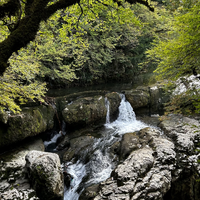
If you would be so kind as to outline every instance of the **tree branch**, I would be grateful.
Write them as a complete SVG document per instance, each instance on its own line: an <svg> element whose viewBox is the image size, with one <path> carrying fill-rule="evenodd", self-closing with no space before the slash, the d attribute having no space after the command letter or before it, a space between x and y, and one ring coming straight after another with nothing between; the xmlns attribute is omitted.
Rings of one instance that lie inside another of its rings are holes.
<svg viewBox="0 0 200 200"><path fill-rule="evenodd" d="M59 0L51 5L47 6L51 0L27 0L25 6L25 17L19 18L19 22L15 28L5 40L0 43L0 77L9 65L8 60L14 51L16 52L23 47L25 47L29 42L34 40L38 31L41 21L45 21L58 10L67 8L72 5L80 2L80 0ZM14 16L20 11L20 7L19 0L9 0L8 2L0 6L0 19L2 19L6 16ZM132 4L136 3L140 3L146 5L150 10L154 10L149 4L147 0L125 0ZM118 0L112 0L118 3L120 6L120 2Z"/></svg>
<svg viewBox="0 0 200 200"><path fill-rule="evenodd" d="M78 24L80 19L83 14L83 9L80 3L80 1L78 4L81 9L81 13L78 19L77 24L77 26L78 28Z"/></svg>
<svg viewBox="0 0 200 200"><path fill-rule="evenodd" d="M0 6L0 19L2 19L7 16L15 16L16 12L17 13L19 9L19 4L18 0L9 0L8 2Z"/></svg>

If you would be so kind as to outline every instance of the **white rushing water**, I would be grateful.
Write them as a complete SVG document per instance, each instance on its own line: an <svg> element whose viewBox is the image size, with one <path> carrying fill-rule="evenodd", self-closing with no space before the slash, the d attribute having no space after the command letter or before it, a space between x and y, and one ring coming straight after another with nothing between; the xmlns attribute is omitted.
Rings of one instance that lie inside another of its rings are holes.
<svg viewBox="0 0 200 200"><path fill-rule="evenodd" d="M56 143L57 139L62 136L61 131L60 132L52 137L51 140L47 141L44 141L45 148L49 146L47 145L53 144L51 143Z"/></svg>
<svg viewBox="0 0 200 200"><path fill-rule="evenodd" d="M110 103L107 98L106 96L105 101L105 102L107 110L106 120L106 124L109 123L110 123L110 116L109 118L110 114Z"/></svg>
<svg viewBox="0 0 200 200"><path fill-rule="evenodd" d="M118 119L111 123L106 123L105 126L109 129L113 129L115 130L114 134L118 134L120 135L128 132L132 132L137 131L143 128L148 127L146 124L136 119L136 117L132 107L130 103L125 99L125 95L121 95L122 100L121 101L119 108L119 114Z"/></svg>
<svg viewBox="0 0 200 200"><path fill-rule="evenodd" d="M66 124L63 120L62 124L62 128L60 129L63 129L56 134L48 141L44 141L44 144L45 148L49 148L47 147L52 144L56 144L58 138L62 137L61 136L66 134L65 130L66 128ZM56 149L52 149L52 151L56 151Z"/></svg>
<svg viewBox="0 0 200 200"><path fill-rule="evenodd" d="M85 165L84 165L79 161L78 161L74 164L68 164L67 170L68 172L73 178L70 184L70 188L68 189L65 188L65 194L64 199L67 200L78 200L79 196L79 192L78 194L77 190L79 186L82 181L82 179L86 174L86 172Z"/></svg>
<svg viewBox="0 0 200 200"><path fill-rule="evenodd" d="M109 178L112 171L114 169L113 160L109 155L109 150L111 145L121 137L124 133L138 131L143 128L148 127L145 123L137 120L134 112L129 102L125 100L125 95L121 95L122 99L119 108L119 114L118 118L114 122L110 123L109 112L109 101L105 98L107 110L106 122L105 126L104 137L95 140L96 141L89 151L89 152L93 152L88 163L84 165L79 160L75 165L70 165L69 172L74 178L70 188L67 190L65 192L64 200L78 200L80 194L84 188L90 185L101 182ZM89 177L85 183L80 187L83 177L87 175Z"/></svg>

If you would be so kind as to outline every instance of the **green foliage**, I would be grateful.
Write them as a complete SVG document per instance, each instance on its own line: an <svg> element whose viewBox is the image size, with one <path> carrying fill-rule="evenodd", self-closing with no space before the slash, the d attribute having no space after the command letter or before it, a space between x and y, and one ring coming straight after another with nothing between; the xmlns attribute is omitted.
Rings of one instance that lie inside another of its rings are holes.
<svg viewBox="0 0 200 200"><path fill-rule="evenodd" d="M79 81L83 83L90 82L104 78L105 79L110 77L119 76L123 74L127 68L132 68L132 65L127 55L126 49L131 49L136 45L139 32L139 28L140 24L136 17L134 16L129 4L124 4L124 8L116 6L118 5L109 0L110 1L101 1L104 3L94 4L95 1L91 1L89 6L83 6L88 3L85 1L82 2L83 15L81 15L81 7L76 4L73 8L68 10L68 14L63 17L64 22L60 33L62 40L66 42L71 60L68 65L74 69L76 69L76 73L79 78ZM83 14L87 12L87 16ZM80 20L77 22L77 17Z"/></svg>
<svg viewBox="0 0 200 200"><path fill-rule="evenodd" d="M39 72L39 67L33 62L32 57L25 57L23 51L20 51L18 55L13 55L10 60L10 68L6 70L6 71L3 76L0 80L0 112L5 112L3 111L8 110L14 113L18 112L22 109L20 109L20 104L25 104L28 100L35 101L37 100L42 102L44 101L42 97L43 97L46 90L45 83L42 83L35 80L35 78Z"/></svg>
<svg viewBox="0 0 200 200"><path fill-rule="evenodd" d="M169 11L162 5L160 5L154 2L154 5L155 9L154 13L151 13L146 10L145 9L145 13L142 9L137 9L136 11L137 15L139 18L143 23L143 30L139 39L139 44L135 49L137 53L141 52L141 57L142 58L138 59L139 66L143 72L152 72L156 69L157 65L158 64L152 61L154 57L150 56L145 52L150 49L153 45L152 41L160 41L168 35L168 31L170 30L170 21L174 19L173 18ZM137 55L135 58L137 59ZM140 5L136 5L139 6L140 8Z"/></svg>
<svg viewBox="0 0 200 200"><path fill-rule="evenodd" d="M176 79L180 77L185 75L189 75L199 73L200 51L199 45L200 43L200 35L199 31L200 17L199 13L200 3L199 3L185 13L186 14L180 14L174 17L176 18L171 22L172 30L168 34L168 38L158 41L154 41L154 47L147 52L150 58L154 59L158 63L158 67L155 72L159 74L159 78L165 78Z"/></svg>
<svg viewBox="0 0 200 200"><path fill-rule="evenodd" d="M112 62L116 55L119 55L117 59L122 63L128 61L120 52L120 45L126 47L136 43L136 39L130 40L138 34L136 27L140 26L139 22L133 14L129 4L124 4L125 8L119 7L110 0L99 3L95 1L82 1L81 6L77 4L68 9L60 11L54 14L47 22L41 23L40 30L37 35L35 41L30 43L27 49L21 49L18 53L13 55L9 61L11 66L4 74L0 81L0 91L1 95L0 102L0 111L10 110L15 113L20 111L20 104L24 104L29 100L37 100L41 101L45 93L45 83L41 84L37 79L39 78L44 81L53 82L54 84L62 82L67 83L75 79L77 74L85 81L89 81L100 78L106 73L104 70L107 65ZM10 32L3 24L16 19L5 16L2 26L2 33L0 36L0 41L3 41ZM119 49L116 50L117 43Z"/></svg>
<svg viewBox="0 0 200 200"><path fill-rule="evenodd" d="M179 113L186 115L189 115L194 114L195 110L194 102L195 104L196 102L197 98L196 94L195 96L191 90L189 90L184 93L178 94L172 96L170 102L166 103L165 107L166 111L165 113L166 115L172 113L178 114Z"/></svg>
<svg viewBox="0 0 200 200"><path fill-rule="evenodd" d="M37 99L41 101L45 91L45 84L41 84L38 80L46 81L52 87L59 87L68 85L72 82L83 85L92 84L100 80L115 79L119 80L131 78L142 70L138 63L146 59L145 49L150 47L151 40L159 35L166 35L165 17L169 15L163 7L162 7L153 14L145 6L139 5L131 5L123 2L123 6L119 6L111 0L104 0L100 1L92 0L82 0L80 3L54 13L49 19L44 22L40 23L40 29L34 41L30 43L26 49L21 49L16 56L14 53L10 60L11 66L4 75L1 80L1 84L0 89L3 97L0 100L1 110L9 109L14 112L20 110L19 103L25 103L28 99L35 100ZM15 28L16 22L25 15L25 11L31 9L23 2L21 5L22 13L16 13L12 17L5 16L3 23L10 24L10 30ZM0 36L0 43L11 32L3 26L2 33ZM147 65L142 69L147 70ZM50 2L53 6L54 1Z"/></svg>
<svg viewBox="0 0 200 200"><path fill-rule="evenodd" d="M133 50L137 44L137 37L139 36L141 24L134 14L129 4L124 4L124 8L118 6L117 4L110 0L97 3L94 1L82 1L81 4L77 4L65 10L56 13L46 22L41 24L40 30L34 43L29 48L33 49L41 67L40 76L55 87L65 85L75 80L77 82L85 84L89 83L89 84L97 80L115 77L119 78L126 73L128 76L130 71L137 71L137 67L132 65L132 61L135 54Z"/></svg>
<svg viewBox="0 0 200 200"><path fill-rule="evenodd" d="M138 64L146 59L145 50L149 47L152 40L157 35L156 30L161 35L166 29L165 25L166 20L164 20L163 13L166 15L165 10L161 7L154 13L150 12L146 7L139 4L132 6L126 3L124 7L120 7L111 0L105 0L98 3L94 0L88 1L82 1L81 4L77 4L63 11L58 12L50 18L47 22L42 24L40 32L37 37L37 46L40 45L37 49L38 55L42 64L42 76L53 85L60 86L64 83L64 85L72 81L79 84L92 84L100 80L115 79L119 80L126 79L130 79L141 71L141 69ZM48 57L48 61L44 56L40 56L42 48L47 49L44 55ZM57 56L53 53L48 53L50 48L55 49ZM66 71L66 75L70 73L72 78L63 75ZM67 71L61 70L63 64ZM45 44L51 44L47 48Z"/></svg>
<svg viewBox="0 0 200 200"><path fill-rule="evenodd" d="M168 24L172 27L165 37L154 40L153 47L146 52L150 61L158 65L155 71L158 79L166 79L175 81L181 77L199 74L200 66L200 47L199 49L200 41L200 17L199 13L200 7L200 2L187 1L183 1L178 3L176 12L174 12L174 20L170 20ZM171 112L189 114L200 111L200 98L199 91L195 88L188 88L187 92L178 94L173 94L170 102L166 106L167 113ZM173 89L171 86L166 89L169 90L173 93ZM173 83L177 86L177 82Z"/></svg>
<svg viewBox="0 0 200 200"><path fill-rule="evenodd" d="M39 73L39 67L38 62L35 56L35 52L32 50L21 49L18 54L14 54L9 60L10 66L3 75L0 79L0 112L9 111L14 112L12 113L20 112L20 104L24 104L28 101L39 101L43 102L43 97L46 90L46 84L35 80ZM8 29L4 26L2 26L0 37L0 41L3 41L9 33Z"/></svg>
<svg viewBox="0 0 200 200"><path fill-rule="evenodd" d="M191 8L198 3L198 0L180 0L182 1L178 0L165 0L164 2L166 6L166 8L173 12L175 12L177 9L179 12L183 12L183 13L187 12L186 10Z"/></svg>

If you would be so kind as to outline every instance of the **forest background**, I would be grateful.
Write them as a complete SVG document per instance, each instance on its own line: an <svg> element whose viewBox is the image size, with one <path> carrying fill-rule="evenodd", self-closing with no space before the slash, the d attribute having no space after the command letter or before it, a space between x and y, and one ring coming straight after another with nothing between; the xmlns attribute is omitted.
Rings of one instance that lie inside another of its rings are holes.
<svg viewBox="0 0 200 200"><path fill-rule="evenodd" d="M46 91L51 88L64 88L78 86L86 86L111 81L131 81L137 76L144 73L149 73L148 79L150 84L155 79L162 80L167 79L168 83L165 90L171 94L171 100L166 106L166 113L172 112L188 114L199 112L200 106L200 99L198 87L189 87L188 79L186 77L193 75L199 81L200 47L200 2L197 0L159 0L150 2L138 0L139 3L130 4L129 2L106 0L83 0L64 9L59 9L46 19L39 22L39 27L32 40L23 45L10 56L5 70L0 78L0 112L11 112L15 113L20 112L20 105L24 104L28 101L39 101L43 103ZM36 7L37 0L4 0L0 2L0 11L5 10L4 14L0 14L0 61L4 56L5 42L10 35L15 33L19 25L26 18L27 12L26 6L29 2L29 12L34 6ZM188 88L187 92L174 94L173 91L175 87L180 79ZM48 1L48 7L58 2L56 1ZM12 5L19 9L12 10Z"/></svg>

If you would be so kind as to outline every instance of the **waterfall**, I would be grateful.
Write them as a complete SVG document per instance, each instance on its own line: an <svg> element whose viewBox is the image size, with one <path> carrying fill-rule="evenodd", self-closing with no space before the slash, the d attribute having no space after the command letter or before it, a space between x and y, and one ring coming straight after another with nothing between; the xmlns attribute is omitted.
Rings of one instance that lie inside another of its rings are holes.
<svg viewBox="0 0 200 200"><path fill-rule="evenodd" d="M129 132L133 132L141 130L143 128L148 127L148 125L138 120L136 120L135 112L134 112L132 107L131 105L126 99L124 94L121 94L121 102L119 108L119 115L117 119L114 122L110 123L106 123L105 126L109 129L114 129L115 131L115 133L113 134L120 135Z"/></svg>
<svg viewBox="0 0 200 200"><path fill-rule="evenodd" d="M109 150L111 145L116 141L120 140L121 136L122 135L128 132L132 132L137 131L143 128L149 126L137 120L135 114L129 102L125 100L125 95L121 94L121 102L119 108L119 116L115 121L111 123L109 118L110 112L109 102L107 98L105 99L107 110L105 129L103 132L103 137L95 140L97 141L88 149L88 153L93 152L90 156L90 160L85 165L79 161L75 165L71 165L68 172L75 178L75 184L72 183L70 188L65 191L64 200L78 200L79 196L83 189L93 184L101 182L109 178L112 171L115 167L114 161L109 155ZM87 176L87 180L83 183L82 180L84 176Z"/></svg>
<svg viewBox="0 0 200 200"><path fill-rule="evenodd" d="M108 99L107 98L106 96L105 99L105 104L107 109L106 120L106 124L109 124L110 122L110 103Z"/></svg>
<svg viewBox="0 0 200 200"><path fill-rule="evenodd" d="M78 160L75 164L67 163L68 167L67 168L68 173L71 174L71 175L73 178L70 184L70 188L67 190L65 187L65 194L64 199L67 200L78 200L79 196L79 193L77 191L81 182L82 182L83 177L86 175L86 170L84 165L79 161Z"/></svg>
<svg viewBox="0 0 200 200"><path fill-rule="evenodd" d="M45 150L46 149L48 149L52 151L56 151L56 145L57 139L63 135L67 134L66 133L66 124L63 120L62 122L62 127L60 131L58 133L56 130L56 134L48 141L44 141ZM51 150L51 147L50 148L48 146L51 146L53 147Z"/></svg>
<svg viewBox="0 0 200 200"><path fill-rule="evenodd" d="M136 117L132 107L131 104L127 101L126 100L125 95L123 94L121 94L121 100L122 98L119 108L119 116L117 120L117 121L133 123L136 121Z"/></svg>

